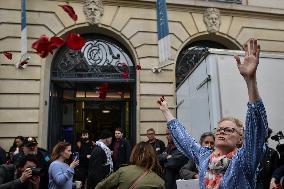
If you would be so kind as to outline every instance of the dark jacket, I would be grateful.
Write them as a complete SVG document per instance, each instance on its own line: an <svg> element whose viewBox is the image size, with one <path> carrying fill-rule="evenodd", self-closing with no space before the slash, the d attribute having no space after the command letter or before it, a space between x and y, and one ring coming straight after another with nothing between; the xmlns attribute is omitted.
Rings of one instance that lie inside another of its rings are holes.
<svg viewBox="0 0 284 189"><path fill-rule="evenodd" d="M21 183L19 176L16 176L16 168L13 164L7 165L5 164L0 166L0 189L31 189L33 188L31 183L28 181L25 183Z"/></svg>
<svg viewBox="0 0 284 189"><path fill-rule="evenodd" d="M258 168L257 184L257 188L260 189L269 189L270 183L272 176L273 173L278 166L279 156L277 152L273 149L269 147L265 144L265 146L264 148L265 152L261 160L260 164Z"/></svg>
<svg viewBox="0 0 284 189"><path fill-rule="evenodd" d="M87 184L87 188L89 189L93 189L97 184L98 183L105 178L110 174L110 165L106 165L107 161L107 157L104 151L101 147L96 145L93 150L91 154L91 157L89 163L88 177Z"/></svg>
<svg viewBox="0 0 284 189"><path fill-rule="evenodd" d="M94 146L91 140L88 141L90 142L85 142L81 141L81 146L79 150L78 148L79 154L79 162L80 162L79 166L82 167L86 167L86 169L89 165L89 158L88 160L87 155L91 155L91 153L93 149Z"/></svg>
<svg viewBox="0 0 284 189"><path fill-rule="evenodd" d="M162 141L158 139L155 139L155 141L151 143L152 142L148 141L146 142L150 143L158 155L159 154L160 154L164 152L166 148L165 147L165 143Z"/></svg>
<svg viewBox="0 0 284 189"><path fill-rule="evenodd" d="M180 168L185 164L188 162L188 158L184 155L173 145L169 146L168 146L165 151L161 154L159 156L159 160L164 169L164 175L165 185L166 189L175 189L177 188L176 181L178 179L180 179L179 172ZM170 155L172 157L168 158L166 158Z"/></svg>
<svg viewBox="0 0 284 189"><path fill-rule="evenodd" d="M279 182L281 181L281 177L282 179L284 176L284 165L281 166L274 171L272 177L273 179L274 177L276 181ZM284 181L283 179L281 184L282 184L283 187L284 185Z"/></svg>
<svg viewBox="0 0 284 189"><path fill-rule="evenodd" d="M36 156L38 163L38 167L42 168L42 174L40 176L40 189L48 189L49 178L48 174L48 170L50 163L50 158L49 153L45 150L41 148L38 148L38 151ZM19 160L24 154L25 153L21 152L14 156L14 160L13 162L16 166L19 161Z"/></svg>
<svg viewBox="0 0 284 189"><path fill-rule="evenodd" d="M123 164L125 165L129 164L130 152L130 145L127 139L123 139L119 140L119 144L118 155L117 159L114 159L114 156L113 159L114 167L114 171L118 170ZM115 140L111 146L111 150L114 151L114 147L116 142Z"/></svg>
<svg viewBox="0 0 284 189"><path fill-rule="evenodd" d="M194 177L193 179L194 175L198 174L198 170L196 166L196 165L193 160L189 160L180 170L179 172L181 180L182 179L187 180L194 179Z"/></svg>
<svg viewBox="0 0 284 189"><path fill-rule="evenodd" d="M2 148L0 146L0 165L3 164L5 164L7 160L6 157L6 151Z"/></svg>

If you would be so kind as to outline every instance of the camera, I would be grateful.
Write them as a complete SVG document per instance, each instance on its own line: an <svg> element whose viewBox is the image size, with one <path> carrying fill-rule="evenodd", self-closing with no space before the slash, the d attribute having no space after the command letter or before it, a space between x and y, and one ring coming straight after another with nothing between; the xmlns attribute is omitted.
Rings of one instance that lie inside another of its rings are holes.
<svg viewBox="0 0 284 189"><path fill-rule="evenodd" d="M33 167L32 169L31 167L32 173L32 175L36 175L39 176L42 172L42 168Z"/></svg>
<svg viewBox="0 0 284 189"><path fill-rule="evenodd" d="M280 142L281 139L284 139L284 136L282 131L279 131L279 132L272 136L271 135L271 139L275 141Z"/></svg>

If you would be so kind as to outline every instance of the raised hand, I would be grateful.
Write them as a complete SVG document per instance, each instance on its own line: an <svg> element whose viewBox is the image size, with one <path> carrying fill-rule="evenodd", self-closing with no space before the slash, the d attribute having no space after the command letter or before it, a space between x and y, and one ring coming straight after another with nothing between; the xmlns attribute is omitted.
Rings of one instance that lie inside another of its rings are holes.
<svg viewBox="0 0 284 189"><path fill-rule="evenodd" d="M160 110L164 111L168 109L167 102L167 100L166 102L164 96L163 96L158 100L157 101L157 102L160 106Z"/></svg>
<svg viewBox="0 0 284 189"><path fill-rule="evenodd" d="M245 57L243 63L241 63L240 57L236 55L236 56L233 57L236 59L237 65L241 75L243 76L246 81L251 80L256 78L256 73L257 67L259 63L259 57L260 49L260 45L257 44L257 40L252 38L244 45L245 55Z"/></svg>
<svg viewBox="0 0 284 189"><path fill-rule="evenodd" d="M79 160L77 160L75 159L70 165L70 167L74 169L75 168L79 165Z"/></svg>
<svg viewBox="0 0 284 189"><path fill-rule="evenodd" d="M168 107L167 101L165 99L163 95L157 102L160 106L160 109L165 117L167 121L172 121L170 120L175 119L171 112L170 111Z"/></svg>

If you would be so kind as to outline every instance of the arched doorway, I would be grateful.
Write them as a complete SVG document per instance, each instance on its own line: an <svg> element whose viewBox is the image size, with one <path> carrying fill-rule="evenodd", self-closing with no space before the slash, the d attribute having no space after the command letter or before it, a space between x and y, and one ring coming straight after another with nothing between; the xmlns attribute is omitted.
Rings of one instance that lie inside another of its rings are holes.
<svg viewBox="0 0 284 189"><path fill-rule="evenodd" d="M136 94L135 83L136 79L134 62L127 49L114 39L103 35L95 34L87 34L82 36L88 41L80 51L74 51L64 46L57 53L52 63L51 70L49 118L48 135L48 148L50 149L60 140L64 139L74 144L80 132L84 129L89 130L94 140L98 139L101 130L106 129L112 131L117 127L122 127L126 137L134 144L136 137L135 119L136 105ZM99 98L100 86L106 83L108 84L107 94L105 99ZM125 78L125 72L129 74Z"/></svg>
<svg viewBox="0 0 284 189"><path fill-rule="evenodd" d="M222 49L233 50L240 50L240 49L237 44L236 44L229 40L223 37L216 35L217 36L207 35L203 35L192 39L180 52L177 58L176 65L176 85L177 89L178 87L189 73L193 70L198 63L204 58L205 58L208 53L208 48Z"/></svg>
<svg viewBox="0 0 284 189"><path fill-rule="evenodd" d="M219 38L217 42L217 36L211 35L215 40L206 39L205 37L200 37L199 40L193 39L183 48L181 50L178 56L176 64L176 97L177 105L176 110L177 118L181 121L185 123L192 136L200 137L202 133L212 130L213 126L211 120L215 120L220 119L219 115L212 114L212 106L218 104L218 95L215 95L214 101L211 94L218 88L211 81L213 77L216 81L216 72L215 67L211 63L215 63L214 58L209 58L203 61L210 53L209 48L222 49L239 49L233 43L223 38Z"/></svg>

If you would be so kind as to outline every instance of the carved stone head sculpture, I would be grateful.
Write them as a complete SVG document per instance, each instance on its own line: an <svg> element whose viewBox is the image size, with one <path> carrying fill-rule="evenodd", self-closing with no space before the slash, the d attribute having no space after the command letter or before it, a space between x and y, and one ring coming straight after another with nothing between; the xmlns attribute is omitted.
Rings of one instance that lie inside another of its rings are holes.
<svg viewBox="0 0 284 189"><path fill-rule="evenodd" d="M203 20L205 24L207 27L207 31L210 33L215 33L219 31L221 23L220 11L218 9L214 8L207 8L204 13L203 18Z"/></svg>
<svg viewBox="0 0 284 189"><path fill-rule="evenodd" d="M92 24L96 24L100 23L101 17L103 16L104 12L104 8L102 2L102 0L84 0L83 3L83 10L86 17L88 21Z"/></svg>

